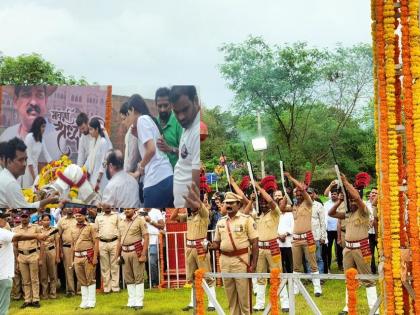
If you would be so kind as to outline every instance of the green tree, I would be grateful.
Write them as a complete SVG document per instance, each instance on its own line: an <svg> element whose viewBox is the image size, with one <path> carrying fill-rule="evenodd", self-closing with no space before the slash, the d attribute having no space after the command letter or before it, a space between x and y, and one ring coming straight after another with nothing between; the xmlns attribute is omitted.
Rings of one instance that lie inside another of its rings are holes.
<svg viewBox="0 0 420 315"><path fill-rule="evenodd" d="M72 76L65 75L63 71L58 69L51 63L43 59L41 55L33 53L28 55L21 55L14 58L9 56L3 57L0 58L0 85L33 85L37 84L41 85L87 85L88 83L84 78L76 79Z"/></svg>
<svg viewBox="0 0 420 315"><path fill-rule="evenodd" d="M221 74L227 80L229 88L236 94L234 108L239 114L246 115L258 112L264 115L264 135L274 135L271 144L281 146L292 173L297 175L310 164L310 170L314 171L318 165L324 163L326 158L332 164L329 148L331 144L338 146L346 126L351 123L358 125L353 120L357 115L357 109L367 104L372 96L371 54L369 46L361 44L348 48L338 46L333 50L309 48L306 43L297 43L281 46L275 45L271 47L259 37L251 37L242 43L236 44L226 44L220 49L224 54L224 62L220 67Z"/></svg>

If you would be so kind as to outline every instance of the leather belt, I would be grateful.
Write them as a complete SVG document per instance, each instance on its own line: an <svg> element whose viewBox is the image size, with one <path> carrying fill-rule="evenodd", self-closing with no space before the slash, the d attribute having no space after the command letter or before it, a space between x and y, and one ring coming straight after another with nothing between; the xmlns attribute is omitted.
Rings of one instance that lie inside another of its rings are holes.
<svg viewBox="0 0 420 315"><path fill-rule="evenodd" d="M258 241L258 244L259 248L264 249L269 249L270 247L270 242L272 241L276 241L278 245L279 243L279 239L277 238L275 239L274 239L266 241Z"/></svg>
<svg viewBox="0 0 420 315"><path fill-rule="evenodd" d="M55 249L55 245L53 245L46 248L46 250L49 250L47 251Z"/></svg>
<svg viewBox="0 0 420 315"><path fill-rule="evenodd" d="M71 244L63 244L62 246L64 247L71 248Z"/></svg>
<svg viewBox="0 0 420 315"><path fill-rule="evenodd" d="M119 238L116 236L114 238L110 239L104 239L100 238L100 240L101 242L110 243L115 241Z"/></svg>
<svg viewBox="0 0 420 315"><path fill-rule="evenodd" d="M206 240L205 238L201 238L203 239L192 240L188 240L187 238L186 242L186 246L189 248L196 248L196 243L197 241L202 243L203 246L205 246Z"/></svg>
<svg viewBox="0 0 420 315"><path fill-rule="evenodd" d="M248 248L242 248L244 249L239 249L235 251L227 252L221 251L221 254L229 257L239 256L245 254L249 253L248 252Z"/></svg>
<svg viewBox="0 0 420 315"><path fill-rule="evenodd" d="M120 246L122 247L122 251L125 252L131 252L136 250L136 246L137 242L129 245L124 245ZM141 248L143 248L143 246L141 243ZM139 241L140 243L142 242L140 241Z"/></svg>
<svg viewBox="0 0 420 315"><path fill-rule="evenodd" d="M350 249L356 249L361 247L361 242L364 240L360 240L356 241L345 241L345 246Z"/></svg>
<svg viewBox="0 0 420 315"><path fill-rule="evenodd" d="M35 248L32 248L34 249L24 250L18 250L19 253L24 255L28 255L34 253L39 249Z"/></svg>

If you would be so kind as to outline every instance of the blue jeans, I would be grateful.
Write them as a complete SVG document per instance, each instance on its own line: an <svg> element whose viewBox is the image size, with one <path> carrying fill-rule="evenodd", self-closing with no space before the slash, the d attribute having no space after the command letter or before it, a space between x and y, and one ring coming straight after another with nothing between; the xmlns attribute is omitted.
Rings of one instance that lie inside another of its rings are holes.
<svg viewBox="0 0 420 315"><path fill-rule="evenodd" d="M173 207L173 174L163 180L157 184L153 186L148 187L143 189L144 203L144 208L160 208Z"/></svg>
<svg viewBox="0 0 420 315"><path fill-rule="evenodd" d="M324 269L324 263L322 257L322 243L321 245L320 241L315 241L316 245L316 260L318 268L319 273L323 273ZM305 258L305 272L308 273L311 269L308 261Z"/></svg>
<svg viewBox="0 0 420 315"><path fill-rule="evenodd" d="M12 279L2 279L4 280L0 280L0 315L6 315L8 312L9 307L10 303L10 296L13 282Z"/></svg>
<svg viewBox="0 0 420 315"><path fill-rule="evenodd" d="M152 286L156 286L159 285L159 279L158 260L158 250L157 245L149 245L149 255L150 273L149 275L151 279Z"/></svg>

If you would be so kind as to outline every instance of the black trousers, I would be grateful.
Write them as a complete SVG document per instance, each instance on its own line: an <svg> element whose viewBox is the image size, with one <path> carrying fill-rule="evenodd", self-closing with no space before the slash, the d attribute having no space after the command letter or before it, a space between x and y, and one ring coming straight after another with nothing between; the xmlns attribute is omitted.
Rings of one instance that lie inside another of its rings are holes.
<svg viewBox="0 0 420 315"><path fill-rule="evenodd" d="M324 263L323 266L324 266L324 270L320 270L319 272L321 273L328 274L329 267L328 266L330 259L329 261L328 252L328 245L326 244L321 244L321 256Z"/></svg>
<svg viewBox="0 0 420 315"><path fill-rule="evenodd" d="M377 269L375 259L375 250L377 245L376 236L375 234L368 234L369 239L369 243L372 257L371 260L371 270L373 274L375 274L377 273Z"/></svg>
<svg viewBox="0 0 420 315"><path fill-rule="evenodd" d="M331 270L332 252L332 248L335 241L335 253L337 261L338 267L343 267L343 256L342 252L343 250L341 246L337 243L337 231L327 231L328 245L328 255L327 260L328 258L328 270Z"/></svg>
<svg viewBox="0 0 420 315"><path fill-rule="evenodd" d="M290 247L280 247L282 262L282 264L283 272L288 273L293 273L293 261L292 248Z"/></svg>

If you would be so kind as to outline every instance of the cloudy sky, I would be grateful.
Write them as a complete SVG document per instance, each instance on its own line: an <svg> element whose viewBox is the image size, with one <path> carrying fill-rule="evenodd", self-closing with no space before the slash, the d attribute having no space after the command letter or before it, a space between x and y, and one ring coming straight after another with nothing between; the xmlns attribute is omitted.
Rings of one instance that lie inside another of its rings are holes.
<svg viewBox="0 0 420 315"><path fill-rule="evenodd" d="M370 42L370 0L295 0L291 1L281 0L264 1L242 0L176 0L172 1L148 0L80 0L64 1L42 0L1 0L0 5L0 51L9 56L35 52L40 54L66 73L79 77L83 76L90 82L113 85L115 94L129 95L136 92L148 98L153 98L156 88L176 84L196 84L199 88L201 100L208 106L221 105L227 109L233 97L216 67L224 60L218 49L223 43L244 41L250 34L261 36L268 42L280 44L297 41L306 41L316 47L332 47L338 42L349 45L361 42Z"/></svg>

